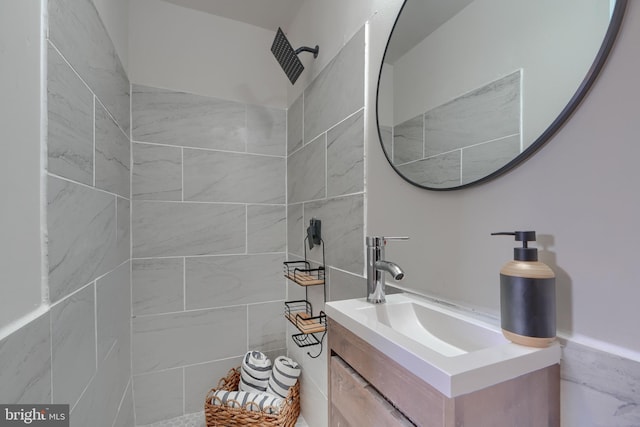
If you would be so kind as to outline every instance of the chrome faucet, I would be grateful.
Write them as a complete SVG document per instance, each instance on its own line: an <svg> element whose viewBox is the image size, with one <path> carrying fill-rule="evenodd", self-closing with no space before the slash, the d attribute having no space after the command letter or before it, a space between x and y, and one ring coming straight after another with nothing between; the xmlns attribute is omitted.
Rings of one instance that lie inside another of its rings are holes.
<svg viewBox="0 0 640 427"><path fill-rule="evenodd" d="M385 281L384 272L390 273L394 280L401 280L404 276L403 270L396 264L392 262L384 260L384 250L387 240L407 240L409 237L374 237L366 236L367 252L367 301L376 304L385 302Z"/></svg>

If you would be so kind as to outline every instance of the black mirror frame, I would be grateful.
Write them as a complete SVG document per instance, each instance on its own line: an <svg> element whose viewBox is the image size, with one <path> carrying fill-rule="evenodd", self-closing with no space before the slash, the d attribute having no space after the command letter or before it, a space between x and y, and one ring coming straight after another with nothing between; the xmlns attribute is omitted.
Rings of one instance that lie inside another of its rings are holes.
<svg viewBox="0 0 640 427"><path fill-rule="evenodd" d="M379 100L380 82L384 61L391 38L404 8L408 0L404 0L403 4L397 16L388 39L378 75L378 82L376 92L376 122L379 141L387 161L398 175L411 184L417 187L433 191L448 191L464 189L488 182L508 172L521 164L545 145L573 114L587 94L599 75L606 62L621 28L628 0L617 0L609 25L602 44L591 66L582 82L570 100L557 117L542 134L521 153L508 163L485 177L469 183L453 187L443 188L436 188L424 186L413 181L400 172L392 162L382 141L379 116Z"/></svg>

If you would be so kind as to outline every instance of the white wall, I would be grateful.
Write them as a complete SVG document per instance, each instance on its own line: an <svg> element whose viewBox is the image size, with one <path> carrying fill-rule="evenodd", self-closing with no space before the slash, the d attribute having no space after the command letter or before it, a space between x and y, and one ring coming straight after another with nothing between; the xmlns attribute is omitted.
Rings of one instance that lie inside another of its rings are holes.
<svg viewBox="0 0 640 427"><path fill-rule="evenodd" d="M92 0L115 47L116 51L125 70L128 71L128 36L129 18L129 0Z"/></svg>
<svg viewBox="0 0 640 427"><path fill-rule="evenodd" d="M598 51L609 23L609 2L605 0L548 0L532 2L525 0L476 0L394 63L395 124L399 124L418 115L516 71L522 68L523 139L526 147L538 137L563 109L586 75Z"/></svg>
<svg viewBox="0 0 640 427"><path fill-rule="evenodd" d="M41 32L41 1L5 0L0 3L0 105L0 130L2 137L2 154L0 158L0 193L2 200L0 215L0 339L10 331L9 323L38 308L42 300L41 280L42 276L41 231L41 201L40 197L41 175L41 116L42 64L41 51L43 36Z"/></svg>
<svg viewBox="0 0 640 427"><path fill-rule="evenodd" d="M368 234L410 235L411 241L389 246L388 257L400 263L407 273L404 286L497 313L499 305L499 268L512 257L513 242L505 238L489 237L490 232L523 229L538 230L540 255L557 273L559 328L573 340L640 360L640 342L637 331L640 318L637 303L640 299L638 251L635 236L640 210L640 200L637 196L640 177L637 160L640 156L638 111L640 59L636 53L637 41L640 37L640 4L630 1L623 28L609 60L596 84L572 118L542 150L514 171L482 186L454 192L429 192L407 184L389 167L375 136L375 116L368 119ZM372 21L372 44L370 77L376 74L393 17L383 16ZM370 96L376 92L373 84L369 86Z"/></svg>
<svg viewBox="0 0 640 427"><path fill-rule="evenodd" d="M372 16L380 11L392 6L398 0L350 0L346 2L342 0L305 0L293 21L283 29L293 47L319 45L320 49L318 59L309 54L301 54L300 58L306 69L292 88L289 84L288 97L289 105L301 94L304 89L320 72L353 36Z"/></svg>
<svg viewBox="0 0 640 427"><path fill-rule="evenodd" d="M286 104L286 88L290 83L269 49L276 33L261 28L174 5L160 0L131 0L129 23L129 76L132 83L189 92L252 104L284 108Z"/></svg>

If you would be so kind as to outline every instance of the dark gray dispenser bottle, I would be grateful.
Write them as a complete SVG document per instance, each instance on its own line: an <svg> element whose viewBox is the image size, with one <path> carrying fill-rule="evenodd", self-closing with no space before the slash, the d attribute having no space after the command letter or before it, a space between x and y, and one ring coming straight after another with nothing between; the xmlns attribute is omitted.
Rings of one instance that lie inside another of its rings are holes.
<svg viewBox="0 0 640 427"><path fill-rule="evenodd" d="M522 247L514 248L514 260L504 265L500 272L500 289L501 323L503 333L506 338L515 343L528 346L539 347L548 347L556 338L556 313L555 274L546 264L539 262L537 248L528 248L528 242L537 240L535 231L494 232L492 235L510 235L515 236L515 240L522 242Z"/></svg>

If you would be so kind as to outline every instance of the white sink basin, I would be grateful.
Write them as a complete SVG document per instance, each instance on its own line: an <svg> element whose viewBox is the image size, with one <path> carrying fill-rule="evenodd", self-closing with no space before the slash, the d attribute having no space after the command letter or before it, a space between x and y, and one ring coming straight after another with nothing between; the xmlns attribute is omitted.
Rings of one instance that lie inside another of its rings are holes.
<svg viewBox="0 0 640 427"><path fill-rule="evenodd" d="M408 294L387 295L387 303L374 305L366 302L364 298L326 303L325 311L328 315L447 396L452 397L469 393L560 362L560 346L556 343L544 349L526 347L511 343L503 337L499 326L473 314L450 308L421 297Z"/></svg>
<svg viewBox="0 0 640 427"><path fill-rule="evenodd" d="M367 322L378 322L389 327L408 338L423 344L445 356L456 356L508 342L499 330L494 329L449 315L425 305L407 301L388 304L371 305L357 309L357 316L365 315Z"/></svg>

